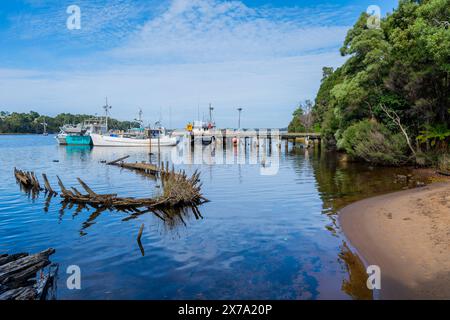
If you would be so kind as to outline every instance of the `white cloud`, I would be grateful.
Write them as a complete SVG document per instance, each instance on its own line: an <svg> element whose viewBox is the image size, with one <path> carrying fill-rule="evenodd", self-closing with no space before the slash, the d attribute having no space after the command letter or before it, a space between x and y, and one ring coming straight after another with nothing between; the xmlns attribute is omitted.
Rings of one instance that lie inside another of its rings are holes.
<svg viewBox="0 0 450 320"><path fill-rule="evenodd" d="M272 12L266 8L258 9L249 8L239 1L224 2L215 0L175 0L167 10L160 15L149 21L128 41L126 45L113 50L114 57L129 59L139 59L140 62L157 63L174 61L185 62L225 61L294 56L317 50L335 48L341 44L349 27L343 26L327 26L322 24L339 15L338 11L324 12L313 12L302 9L287 9L284 15L280 9L276 9Z"/></svg>
<svg viewBox="0 0 450 320"><path fill-rule="evenodd" d="M313 99L320 84L323 66L339 66L343 61L336 48L342 43L348 28L332 22L339 14L345 15L345 8L340 12L332 8L249 8L239 1L199 0L175 0L164 10L159 11L139 27L134 24L128 30L126 21L111 27L127 40L108 52L101 51L65 60L68 68L55 71L39 71L0 69L0 109L4 108L10 111L28 111L32 109L42 113L55 114L61 112L100 113L104 97L108 96L113 106L113 116L124 119L133 119L139 107L143 108L147 121L156 121L162 108L163 120L168 124L168 106L172 109L172 124L179 127L196 117L198 104L204 111L209 102L214 103L217 123L223 127L235 126L236 106L244 106L243 125L249 127L285 127L290 120L293 109L298 101L308 98ZM138 12L122 0L116 0L116 6L122 5L123 12L104 16L102 20L89 26L93 30L102 29L105 24L112 23L126 12ZM89 36L91 40L111 37L114 33L108 36Z"/></svg>
<svg viewBox="0 0 450 320"><path fill-rule="evenodd" d="M235 107L244 105L243 124L254 127L261 126L269 127L286 125L297 102L302 99L313 98L319 86L323 64L337 66L342 63L342 59L336 52L311 56L283 58L273 60L156 66L116 68L112 71L71 73L42 73L23 76L19 70L14 77L12 70L0 70L0 101L14 110L28 111L32 108L42 113L49 112L54 114L63 111L91 113L100 113L104 97L108 96L113 107L113 115L123 119L132 119L140 106L143 108L147 121L156 121L162 107L163 120L168 124L168 107L172 108L172 124L180 127L196 116L198 103L204 112L208 102L212 102L216 108L217 123L224 126L235 126Z"/></svg>

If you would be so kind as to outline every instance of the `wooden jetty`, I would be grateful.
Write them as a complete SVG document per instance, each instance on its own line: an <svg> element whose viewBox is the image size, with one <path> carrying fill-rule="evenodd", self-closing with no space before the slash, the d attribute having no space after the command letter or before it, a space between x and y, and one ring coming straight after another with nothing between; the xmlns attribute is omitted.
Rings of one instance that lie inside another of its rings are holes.
<svg viewBox="0 0 450 320"><path fill-rule="evenodd" d="M286 147L290 140L295 145L297 139L301 138L306 140L309 146L309 141L316 142L320 145L321 143L321 134L313 132L305 132L295 133L283 131L276 129L241 129L237 130L229 129L215 129L194 134L190 132L184 131L174 132L173 135L178 136L188 136L191 140L192 145L197 138L204 138L215 137L217 142L221 143L224 145L228 143L230 139L237 138L246 141L252 139L257 141L266 139L270 142L273 140L282 140L286 141Z"/></svg>
<svg viewBox="0 0 450 320"><path fill-rule="evenodd" d="M232 137L243 138L250 138L255 137L260 139L273 137L277 136L281 139L308 138L315 140L316 139L321 139L321 134L313 132L300 132L296 133L283 131L279 131L274 129L259 129L251 130L253 129L245 130L218 129L212 130L204 131L195 135L202 136L216 136L232 138ZM183 131L173 132L173 135L178 136L184 136L190 133Z"/></svg>
<svg viewBox="0 0 450 320"><path fill-rule="evenodd" d="M50 248L41 252L34 254L22 253L7 255L9 254L0 254L0 300L41 300L46 299L48 291L54 286L54 283L59 265L50 263L49 257L56 251ZM49 266L48 271L44 275L44 269Z"/></svg>

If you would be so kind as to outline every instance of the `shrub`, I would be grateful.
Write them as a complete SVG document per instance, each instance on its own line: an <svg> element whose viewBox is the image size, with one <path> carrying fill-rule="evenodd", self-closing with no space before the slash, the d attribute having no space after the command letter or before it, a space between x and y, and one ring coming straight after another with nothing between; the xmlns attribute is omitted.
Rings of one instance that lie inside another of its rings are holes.
<svg viewBox="0 0 450 320"><path fill-rule="evenodd" d="M448 173L450 172L450 156L447 154L442 154L442 155L438 157L437 165L437 169L443 172Z"/></svg>
<svg viewBox="0 0 450 320"><path fill-rule="evenodd" d="M338 148L347 152L352 158L366 161L373 164L380 165L399 165L404 164L407 160L406 151L407 153L407 145L404 137L400 134L393 134L383 125L373 120L363 120L349 127L343 132L342 137L338 142Z"/></svg>

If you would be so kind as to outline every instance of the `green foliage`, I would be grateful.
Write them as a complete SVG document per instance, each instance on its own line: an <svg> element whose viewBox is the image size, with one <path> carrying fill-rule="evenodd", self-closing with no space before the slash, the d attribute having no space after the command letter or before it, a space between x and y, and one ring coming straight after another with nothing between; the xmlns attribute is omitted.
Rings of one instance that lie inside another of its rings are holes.
<svg viewBox="0 0 450 320"><path fill-rule="evenodd" d="M437 169L443 172L450 173L450 156L447 154L441 154L438 158L437 163Z"/></svg>
<svg viewBox="0 0 450 320"><path fill-rule="evenodd" d="M421 131L419 136L417 136L417 141L418 139L419 143L423 143L430 142L431 146L434 146L440 142L443 142L450 137L450 130L447 126L443 124L439 124L435 126L427 126L426 130Z"/></svg>
<svg viewBox="0 0 450 320"><path fill-rule="evenodd" d="M343 132L342 137L338 142L338 148L346 151L352 158L364 160L370 163L378 165L400 165L406 162L405 152L407 147L404 137L399 134L393 134L383 125L373 120L363 120L350 126Z"/></svg>
<svg viewBox="0 0 450 320"><path fill-rule="evenodd" d="M74 115L67 113L63 113L53 117L39 115L37 112L31 111L28 113L18 113L14 112L12 113L1 111L0 114L0 133L43 133L43 124L44 120L47 124L47 132L58 132L60 127L66 124L76 124L80 123L94 116L88 115L79 115L81 114ZM110 129L119 130L126 130L132 127L140 126L137 122L124 121L119 121L115 119L109 119L108 124Z"/></svg>
<svg viewBox="0 0 450 320"><path fill-rule="evenodd" d="M300 103L299 105L293 113L293 118L290 123L288 127L288 132L305 132L309 131L314 130L313 116L312 112L313 104L311 100L307 100L303 103Z"/></svg>
<svg viewBox="0 0 450 320"><path fill-rule="evenodd" d="M289 125L288 126L288 132L304 132L306 131L305 127L301 122L299 117L294 117L291 121Z"/></svg>
<svg viewBox="0 0 450 320"><path fill-rule="evenodd" d="M399 132L399 128L380 108L381 103L399 116L412 141L429 140L432 145L440 148L445 144L436 139L441 135L426 138L432 128L450 127L450 0L426 0L422 1L400 0L398 7L393 13L382 19L380 29L371 29L367 27L367 14L363 13L348 33L340 51L342 55L349 58L340 68L333 70L328 67L323 69L323 78L313 108L315 126L320 128L327 145L331 146L342 137L344 132L354 124L366 119L375 119L393 134ZM405 156L411 151L405 149Z"/></svg>

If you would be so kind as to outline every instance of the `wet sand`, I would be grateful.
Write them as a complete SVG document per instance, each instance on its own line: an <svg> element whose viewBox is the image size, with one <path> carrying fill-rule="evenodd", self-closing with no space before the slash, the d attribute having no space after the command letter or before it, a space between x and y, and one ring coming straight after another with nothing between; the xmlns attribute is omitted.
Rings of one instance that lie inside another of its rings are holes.
<svg viewBox="0 0 450 320"><path fill-rule="evenodd" d="M378 265L381 269L381 282L380 299L450 299L450 182L433 184L428 186L371 198L354 203L341 210L339 217L340 224L346 236L350 242L357 250L367 265Z"/></svg>

